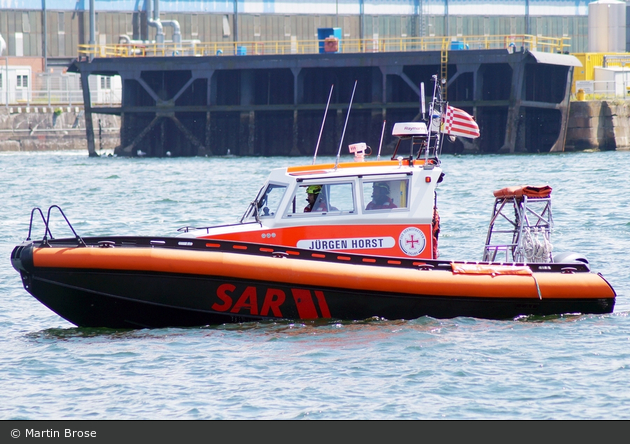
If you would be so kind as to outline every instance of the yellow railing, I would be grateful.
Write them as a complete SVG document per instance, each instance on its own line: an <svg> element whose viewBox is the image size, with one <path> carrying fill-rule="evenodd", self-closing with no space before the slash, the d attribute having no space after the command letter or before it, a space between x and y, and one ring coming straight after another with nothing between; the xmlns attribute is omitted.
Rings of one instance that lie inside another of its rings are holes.
<svg viewBox="0 0 630 444"><path fill-rule="evenodd" d="M208 42L186 41L179 43L133 43L98 45L81 44L78 51L80 56L101 57L185 56L244 55L311 54L325 52L323 40L283 40L279 41ZM426 37L385 38L371 39L343 39L331 47L342 53L399 52L513 48L518 51L522 48L547 52L565 53L570 46L568 37L557 38L528 35L497 35L492 36Z"/></svg>

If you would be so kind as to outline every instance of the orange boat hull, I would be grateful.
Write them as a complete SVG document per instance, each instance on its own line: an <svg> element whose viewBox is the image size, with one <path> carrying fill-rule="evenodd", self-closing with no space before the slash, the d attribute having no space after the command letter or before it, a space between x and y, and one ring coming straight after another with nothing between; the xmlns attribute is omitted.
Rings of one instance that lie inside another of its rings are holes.
<svg viewBox="0 0 630 444"><path fill-rule="evenodd" d="M200 240L181 241L172 238L173 246L138 245L109 248L62 246L39 247L35 242L16 247L12 256L13 266L21 272L26 290L48 307L76 325L83 326L122 328L187 326L269 319L312 319L323 318L354 320L376 317L390 319L412 319L423 316L446 318L462 316L496 319L508 319L523 315L544 315L568 313L609 313L613 311L616 294L601 275L567 266L549 271L532 271L531 267L496 264L475 264L404 260L400 259L292 249L274 249L266 245Z"/></svg>

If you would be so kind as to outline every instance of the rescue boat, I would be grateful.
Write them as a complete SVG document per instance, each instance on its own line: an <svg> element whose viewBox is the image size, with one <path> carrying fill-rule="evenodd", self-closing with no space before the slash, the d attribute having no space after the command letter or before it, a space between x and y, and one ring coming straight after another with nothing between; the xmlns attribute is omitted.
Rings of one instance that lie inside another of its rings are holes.
<svg viewBox="0 0 630 444"><path fill-rule="evenodd" d="M372 148L363 143L350 145L351 161L341 163L339 152L335 163L305 165L274 169L237 224L206 227L184 227L173 237L82 237L77 234L61 209L54 205L46 212L33 208L27 241L15 247L11 255L12 266L19 272L25 289L48 308L79 327L143 328L200 326L236 322L289 319L312 320L414 319L424 316L447 318L462 316L492 319L511 319L527 315L596 314L613 312L616 292L600 273L591 272L587 258L577 253L553 253L550 240L553 223L549 185L515 186L496 191L494 208L481 261L440 260L437 190L444 176L440 158L442 136L478 137L478 129L469 114L433 100L427 122L395 123L392 134L399 139L391 159L380 160L380 146L375 161L365 161ZM50 231L50 215L60 213L75 236L56 240ZM33 221L38 214L44 223L44 236L38 240L31 240Z"/></svg>

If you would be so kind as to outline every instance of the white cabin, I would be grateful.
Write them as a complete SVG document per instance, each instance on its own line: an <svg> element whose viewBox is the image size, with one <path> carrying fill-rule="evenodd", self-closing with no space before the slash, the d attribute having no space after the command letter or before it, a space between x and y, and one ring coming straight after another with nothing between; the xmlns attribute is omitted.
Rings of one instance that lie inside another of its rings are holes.
<svg viewBox="0 0 630 444"><path fill-rule="evenodd" d="M437 257L437 231L439 227L436 206L436 188L442 177L442 171L436 158L418 159L398 157L394 160L364 161L364 157L357 157L354 144L355 162L332 164L317 164L274 169L238 224L185 230L184 236L262 243L316 250L327 250L376 255L433 259ZM395 126L394 131L400 138L427 135L426 124L411 123ZM310 191L314 196L312 204L306 199Z"/></svg>

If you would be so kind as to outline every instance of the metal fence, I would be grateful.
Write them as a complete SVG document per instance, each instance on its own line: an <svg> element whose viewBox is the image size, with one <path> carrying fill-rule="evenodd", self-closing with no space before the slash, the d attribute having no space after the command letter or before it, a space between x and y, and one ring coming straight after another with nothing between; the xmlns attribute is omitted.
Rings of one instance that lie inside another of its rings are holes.
<svg viewBox="0 0 630 444"><path fill-rule="evenodd" d="M580 81L576 82L575 92L572 96L572 100L630 100L630 70L627 74L611 80L604 80Z"/></svg>
<svg viewBox="0 0 630 444"><path fill-rule="evenodd" d="M129 57L174 56L252 55L309 54L327 52L351 53L388 52L482 49L521 48L546 52L564 53L570 48L570 37L559 38L529 35L482 35L480 36L468 36L446 37L441 36L349 39L327 39L301 40L293 39L274 41L208 42L191 41L157 43L149 42L122 42L118 44L85 44L79 45L79 56L88 57Z"/></svg>
<svg viewBox="0 0 630 444"><path fill-rule="evenodd" d="M7 106L29 107L54 106L83 106L83 91L81 85L80 74L70 73L40 73L30 77L25 82L24 77L17 79L5 75L3 83L0 87L0 104ZM92 105L120 105L122 100L122 86L117 82L112 82L112 76L96 76L92 75L89 79ZM0 72L5 71L0 68Z"/></svg>
<svg viewBox="0 0 630 444"><path fill-rule="evenodd" d="M178 43L124 43L113 45L79 45L80 57L140 57L163 56L209 56L232 55L244 56L270 54L301 54L331 52L349 53L366 52L422 51L435 50L446 51L476 49L518 49L522 48L547 52L564 53L569 46L569 38L557 38L525 35L478 36L390 38L366 39L341 39L336 42L325 40L297 40L240 42L223 42L205 43L197 41L186 41ZM83 95L79 73L42 73L34 75L27 85L17 85L15 79L10 79L7 67L5 81L0 83L0 104L7 106L83 106ZM630 70L614 80L591 81L580 93L578 83L585 83L577 80L571 100L630 100ZM89 77L90 94L93 105L120 105L122 101L122 87L119 77L93 75ZM608 65L620 64L618 59L610 59ZM624 67L627 60L623 59L620 66ZM0 66L0 73L5 71Z"/></svg>

